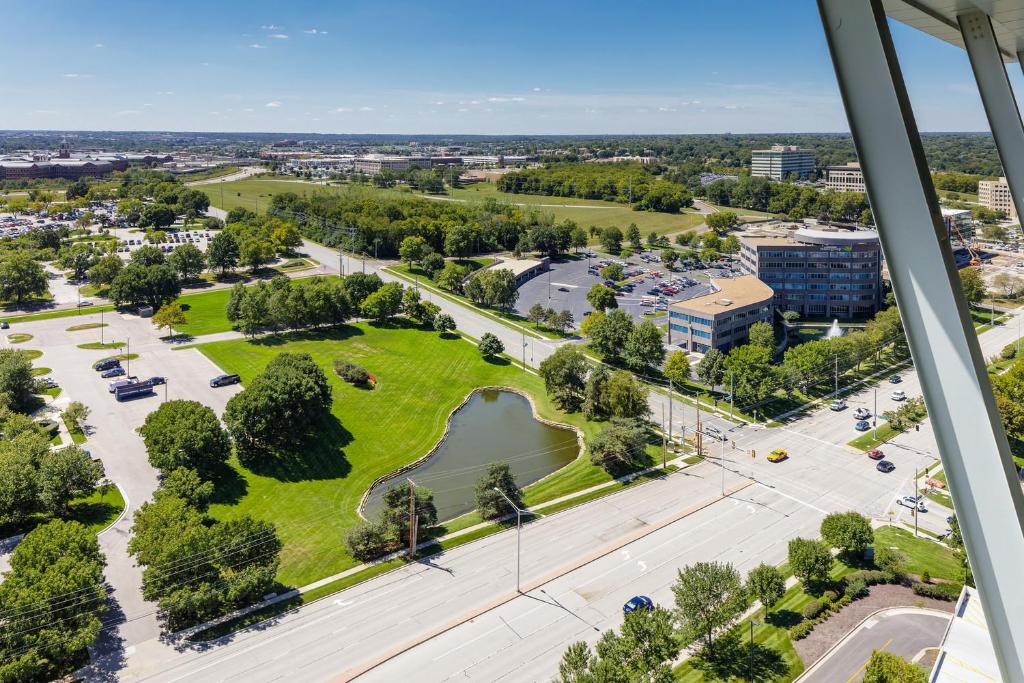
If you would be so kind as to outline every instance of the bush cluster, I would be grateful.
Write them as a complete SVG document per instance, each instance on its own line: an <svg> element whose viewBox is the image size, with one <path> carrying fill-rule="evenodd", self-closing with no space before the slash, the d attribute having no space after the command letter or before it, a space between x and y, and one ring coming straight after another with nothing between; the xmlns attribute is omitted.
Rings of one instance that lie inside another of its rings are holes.
<svg viewBox="0 0 1024 683"><path fill-rule="evenodd" d="M950 601L957 600L963 587L959 583L942 583L932 584L920 582L914 582L911 588L916 595L941 600Z"/></svg>
<svg viewBox="0 0 1024 683"><path fill-rule="evenodd" d="M299 329L343 324L352 316L358 304L353 303L357 293L346 286L346 282L333 278L311 278L296 282L284 276L277 276L268 283L262 282L253 287L246 287L240 283L236 284L231 291L225 315L244 335L253 335L263 330Z"/></svg>
<svg viewBox="0 0 1024 683"><path fill-rule="evenodd" d="M363 385L367 383L369 379L369 372L364 368L352 362L342 359L338 359L333 362L334 371L340 378L349 383L355 385Z"/></svg>

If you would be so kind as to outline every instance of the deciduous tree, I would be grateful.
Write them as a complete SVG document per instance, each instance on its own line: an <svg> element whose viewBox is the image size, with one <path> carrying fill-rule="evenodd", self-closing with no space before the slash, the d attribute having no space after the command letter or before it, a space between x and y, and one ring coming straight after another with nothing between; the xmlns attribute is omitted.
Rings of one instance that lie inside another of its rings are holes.
<svg viewBox="0 0 1024 683"><path fill-rule="evenodd" d="M713 648L715 632L732 624L746 608L748 602L746 593L742 585L739 573L730 563L710 562L699 562L679 570L677 580L672 589L675 599L675 615L686 639L700 641L705 654L710 659L714 658Z"/></svg>

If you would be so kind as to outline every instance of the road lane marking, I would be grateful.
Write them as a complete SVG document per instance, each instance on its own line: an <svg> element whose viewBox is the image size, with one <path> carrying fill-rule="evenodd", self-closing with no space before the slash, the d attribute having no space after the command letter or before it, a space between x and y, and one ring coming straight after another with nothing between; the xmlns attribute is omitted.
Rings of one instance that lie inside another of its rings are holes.
<svg viewBox="0 0 1024 683"><path fill-rule="evenodd" d="M756 485L779 495L818 512L824 515L828 515L827 511L810 503L804 501L783 492L776 488L774 488L760 482L755 482Z"/></svg>
<svg viewBox="0 0 1024 683"><path fill-rule="evenodd" d="M847 679L846 683L851 683L860 675L863 670L865 670L870 660L871 659L865 660L863 664ZM893 639L888 639L884 645L878 651L884 651L891 643Z"/></svg>

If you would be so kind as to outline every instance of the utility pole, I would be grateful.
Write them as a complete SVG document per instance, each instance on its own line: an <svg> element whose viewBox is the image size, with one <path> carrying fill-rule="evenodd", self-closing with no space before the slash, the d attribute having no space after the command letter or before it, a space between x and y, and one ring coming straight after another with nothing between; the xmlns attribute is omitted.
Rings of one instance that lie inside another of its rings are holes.
<svg viewBox="0 0 1024 683"><path fill-rule="evenodd" d="M662 404L662 418L663 446L662 450L663 460L662 466L664 470L666 467L667 439L665 419L665 408Z"/></svg>
<svg viewBox="0 0 1024 683"><path fill-rule="evenodd" d="M668 424L668 440L671 444L672 439L673 421L673 393L674 383L670 378L669 383L669 401Z"/></svg>
<svg viewBox="0 0 1024 683"><path fill-rule="evenodd" d="M914 519L915 523L915 538L919 536L918 530L919 510L918 506L919 504L918 478L916 466L914 472L915 498Z"/></svg>
<svg viewBox="0 0 1024 683"><path fill-rule="evenodd" d="M838 353L835 357L835 388L834 392L836 396L838 393Z"/></svg>
<svg viewBox="0 0 1024 683"><path fill-rule="evenodd" d="M733 420L734 410L735 391L734 386L734 373L730 371L730 420Z"/></svg>
<svg viewBox="0 0 1024 683"><path fill-rule="evenodd" d="M721 492L723 497L725 494L725 465L726 445L726 441L723 437L722 442L722 450L721 455L722 461L721 465L722 473L722 485Z"/></svg>
<svg viewBox="0 0 1024 683"><path fill-rule="evenodd" d="M409 485L410 496L409 501L409 543L408 556L411 561L415 558L417 542L418 521L416 509L416 505L415 484L411 479L407 478Z"/></svg>
<svg viewBox="0 0 1024 683"><path fill-rule="evenodd" d="M525 372L527 366L526 365L526 352L527 344L525 338L525 332L522 332L522 363Z"/></svg>
<svg viewBox="0 0 1024 683"><path fill-rule="evenodd" d="M164 388L165 386L164 395L164 400L165 404L168 399L168 382L167 378L164 378Z"/></svg>
<svg viewBox="0 0 1024 683"><path fill-rule="evenodd" d="M873 441L877 441L877 394L878 390L876 385L874 388L874 405L872 414L873 436Z"/></svg>
<svg viewBox="0 0 1024 683"><path fill-rule="evenodd" d="M343 253L339 248L339 273L342 277L345 275L344 270L344 266Z"/></svg>
<svg viewBox="0 0 1024 683"><path fill-rule="evenodd" d="M127 350L126 356L127 370L127 376L131 377L130 368L130 362L131 358L130 349L130 336L126 340Z"/></svg>
<svg viewBox="0 0 1024 683"><path fill-rule="evenodd" d="M101 346L104 342L104 322L103 324L104 313L102 309L101 310L101 321L100 325L101 337Z"/></svg>

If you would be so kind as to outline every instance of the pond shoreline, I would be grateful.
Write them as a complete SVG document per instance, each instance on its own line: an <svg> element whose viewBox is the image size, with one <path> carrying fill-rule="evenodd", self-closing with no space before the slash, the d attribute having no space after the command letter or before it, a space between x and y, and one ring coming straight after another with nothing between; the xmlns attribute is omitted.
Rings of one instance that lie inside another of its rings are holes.
<svg viewBox="0 0 1024 683"><path fill-rule="evenodd" d="M449 437L453 420L456 413L464 408L478 394L488 391L506 392L515 394L525 399L530 406L532 416L537 422L555 428L573 432L576 437L578 450L575 458L531 484L536 484L559 472L573 462L577 461L585 453L585 441L583 431L573 425L554 421L540 416L532 396L521 389L505 386L486 386L475 388L467 394L461 402L450 411L446 419L444 431L439 440L424 455L412 462L377 478L369 485L362 495L356 512L362 520L367 520L364 510L367 501L374 489L396 479L431 460L442 449ZM451 518L456 519L466 512Z"/></svg>

